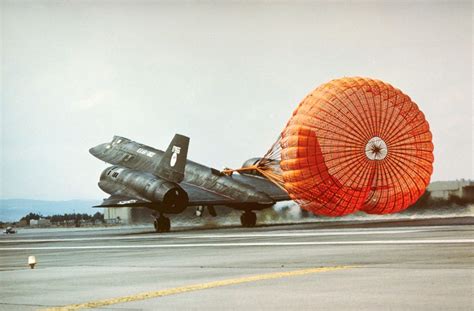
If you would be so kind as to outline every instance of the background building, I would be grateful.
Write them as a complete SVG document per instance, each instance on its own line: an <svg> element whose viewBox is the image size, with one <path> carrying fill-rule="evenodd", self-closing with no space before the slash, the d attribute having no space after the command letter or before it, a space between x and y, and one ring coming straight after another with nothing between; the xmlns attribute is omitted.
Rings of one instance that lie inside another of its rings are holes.
<svg viewBox="0 0 474 311"><path fill-rule="evenodd" d="M462 180L448 181L438 181L430 183L427 189L430 193L432 199L448 199L451 197L456 197L462 199L472 199L474 196L474 181L467 180L461 179Z"/></svg>
<svg viewBox="0 0 474 311"><path fill-rule="evenodd" d="M35 219L31 219L29 223L31 227L47 227L51 225L51 223L50 219L47 219L41 218L37 220Z"/></svg>
<svg viewBox="0 0 474 311"><path fill-rule="evenodd" d="M106 223L113 224L130 224L149 223L153 223L153 217L152 215L153 211L147 208L141 207L136 208L125 207L121 208L104 208L104 219Z"/></svg>

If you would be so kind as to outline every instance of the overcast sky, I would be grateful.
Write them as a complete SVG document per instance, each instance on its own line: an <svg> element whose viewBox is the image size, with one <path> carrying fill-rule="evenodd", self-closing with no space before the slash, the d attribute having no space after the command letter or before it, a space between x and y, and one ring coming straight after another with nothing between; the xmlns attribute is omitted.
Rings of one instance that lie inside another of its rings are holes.
<svg viewBox="0 0 474 311"><path fill-rule="evenodd" d="M220 169L225 166L237 167L247 158L263 155L276 138L300 100L315 87L332 79L345 76L368 76L389 82L410 96L426 115L434 137L435 157L433 180L448 180L473 177L472 64L472 8L470 2L354 2L294 4L249 3L245 4L167 4L149 1L29 1L2 1L1 56L1 198L61 199L100 199L107 196L96 187L100 172L107 166L87 153L90 147L110 140L115 133L163 150L176 132L191 136L189 158Z"/></svg>

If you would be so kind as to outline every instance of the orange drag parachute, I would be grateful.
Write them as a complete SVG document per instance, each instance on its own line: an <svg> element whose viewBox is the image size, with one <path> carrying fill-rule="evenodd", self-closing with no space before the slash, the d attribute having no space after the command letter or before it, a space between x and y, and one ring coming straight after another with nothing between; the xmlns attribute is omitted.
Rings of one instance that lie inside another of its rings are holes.
<svg viewBox="0 0 474 311"><path fill-rule="evenodd" d="M283 187L302 208L318 215L340 216L359 211L374 214L395 213L405 209L412 204L423 194L432 174L433 154L432 137L428 123L416 104L406 95L399 90L388 84L378 80L357 77L333 80L317 88L300 103L276 142L266 155L256 165L258 171Z"/></svg>

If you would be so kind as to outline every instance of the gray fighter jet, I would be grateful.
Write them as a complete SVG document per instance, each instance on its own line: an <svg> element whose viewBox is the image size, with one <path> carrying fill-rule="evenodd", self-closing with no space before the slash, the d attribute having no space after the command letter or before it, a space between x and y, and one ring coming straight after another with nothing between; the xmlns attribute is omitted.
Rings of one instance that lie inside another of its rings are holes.
<svg viewBox="0 0 474 311"><path fill-rule="evenodd" d="M124 137L114 136L112 142L101 144L89 150L91 154L97 158L113 165L102 172L98 185L102 190L111 195L96 207L112 208L123 207L146 207L154 210L155 219L154 224L157 232L168 232L170 228L170 220L165 215L182 213L189 206L197 206L197 213L202 212L205 207L211 215L216 216L215 206L228 206L242 211L241 222L243 227L253 227L256 223L256 215L254 211L265 209L270 207L278 201L289 200L288 194L278 186L255 171L248 171L230 175L223 174L218 170L187 160L189 138L182 135L176 134L165 152L133 141ZM256 163L260 158L254 158L246 161L242 167L248 167Z"/></svg>

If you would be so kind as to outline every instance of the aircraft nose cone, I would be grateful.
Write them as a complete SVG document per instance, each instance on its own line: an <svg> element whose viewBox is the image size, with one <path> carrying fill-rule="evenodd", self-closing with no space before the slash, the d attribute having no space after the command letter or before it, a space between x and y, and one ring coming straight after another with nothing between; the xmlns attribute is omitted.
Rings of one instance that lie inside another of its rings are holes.
<svg viewBox="0 0 474 311"><path fill-rule="evenodd" d="M93 147L89 149L89 153L94 156L97 157L98 154L97 147Z"/></svg>
<svg viewBox="0 0 474 311"><path fill-rule="evenodd" d="M100 145L93 147L89 149L89 153L93 155L95 157L100 158L100 157L103 153L105 149L105 148L104 144L100 144Z"/></svg>

